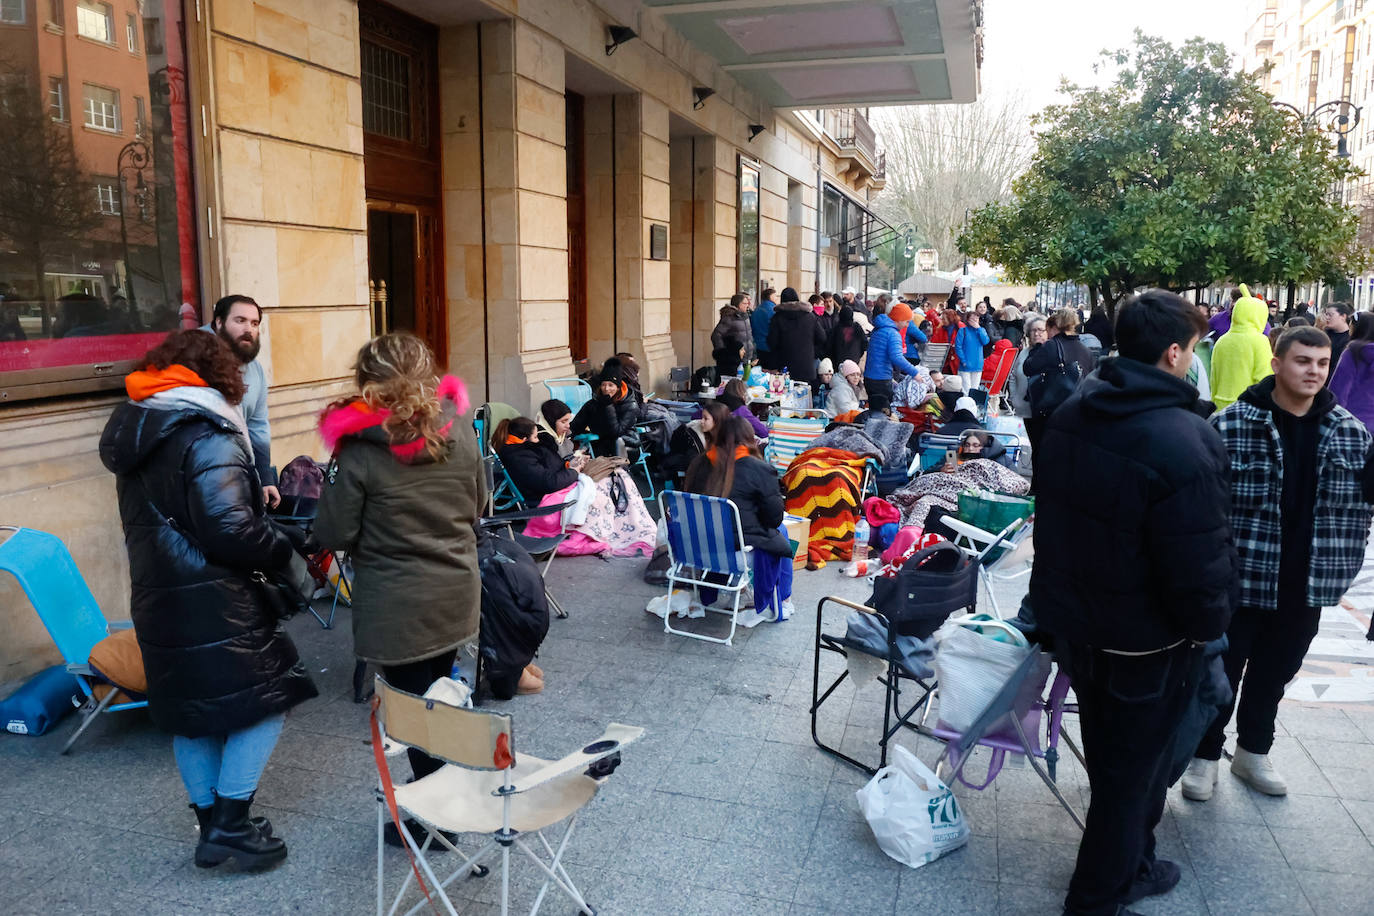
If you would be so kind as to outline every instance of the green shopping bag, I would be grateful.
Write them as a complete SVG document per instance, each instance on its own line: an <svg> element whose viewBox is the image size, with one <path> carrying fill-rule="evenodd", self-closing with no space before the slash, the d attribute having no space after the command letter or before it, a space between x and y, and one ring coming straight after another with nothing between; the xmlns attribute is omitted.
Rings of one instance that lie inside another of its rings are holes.
<svg viewBox="0 0 1374 916"><path fill-rule="evenodd" d="M1015 520L1029 518L1034 512L1034 497L1023 497L986 490L968 489L958 494L958 510L955 516L960 520L994 534L1003 530Z"/></svg>

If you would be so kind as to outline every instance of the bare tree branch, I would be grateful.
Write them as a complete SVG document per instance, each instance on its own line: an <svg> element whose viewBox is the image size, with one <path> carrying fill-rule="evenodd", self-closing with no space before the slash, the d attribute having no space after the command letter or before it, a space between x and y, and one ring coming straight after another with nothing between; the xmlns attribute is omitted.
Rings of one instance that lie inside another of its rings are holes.
<svg viewBox="0 0 1374 916"><path fill-rule="evenodd" d="M876 202L879 214L893 224L909 222L916 228L917 243L939 251L939 269L948 270L963 258L954 242L962 227L966 209L1008 199L1011 181L1028 167L1034 147L1025 106L1017 95L997 99L984 96L973 104L876 109L874 121L886 149L887 185Z"/></svg>

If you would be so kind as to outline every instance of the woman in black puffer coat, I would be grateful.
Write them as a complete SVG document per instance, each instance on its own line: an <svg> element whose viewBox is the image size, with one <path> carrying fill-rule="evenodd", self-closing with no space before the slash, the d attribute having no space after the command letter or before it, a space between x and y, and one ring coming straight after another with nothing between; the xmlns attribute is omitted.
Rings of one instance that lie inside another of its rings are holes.
<svg viewBox="0 0 1374 916"><path fill-rule="evenodd" d="M147 676L149 709L153 722L172 733L176 761L202 827L195 864L205 868L235 856L242 868L269 865L286 857L286 845L261 818L250 819L249 812L257 784L282 727L287 709L318 694L257 577L260 571L282 570L290 561L292 544L265 516L263 495L243 419L236 406L244 390L238 358L217 335L188 330L172 332L125 381L130 400L115 409L99 442L102 461L115 475L132 581L131 613Z"/></svg>
<svg viewBox="0 0 1374 916"><path fill-rule="evenodd" d="M559 455L555 446L539 435L539 429L534 421L524 417L518 417L498 425L494 439L505 444L498 449L499 460L528 506L536 506L550 493L557 492L577 483L578 471L570 467Z"/></svg>

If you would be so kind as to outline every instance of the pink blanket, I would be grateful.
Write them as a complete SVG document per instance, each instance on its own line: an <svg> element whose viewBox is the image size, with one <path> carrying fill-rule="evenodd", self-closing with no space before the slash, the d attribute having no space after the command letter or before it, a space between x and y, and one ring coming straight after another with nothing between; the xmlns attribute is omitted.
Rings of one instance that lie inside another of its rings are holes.
<svg viewBox="0 0 1374 916"><path fill-rule="evenodd" d="M621 469L614 473L619 476L628 497L626 511L617 514L610 493L610 476L597 484L597 493L583 523L569 528L569 537L557 548L557 554L563 556L600 555L606 554L618 556L652 555L657 533L656 525L630 475ZM551 514L528 521L525 532L530 537L556 537L562 529L559 515ZM548 495L541 501L540 506L559 505L568 499L573 486Z"/></svg>

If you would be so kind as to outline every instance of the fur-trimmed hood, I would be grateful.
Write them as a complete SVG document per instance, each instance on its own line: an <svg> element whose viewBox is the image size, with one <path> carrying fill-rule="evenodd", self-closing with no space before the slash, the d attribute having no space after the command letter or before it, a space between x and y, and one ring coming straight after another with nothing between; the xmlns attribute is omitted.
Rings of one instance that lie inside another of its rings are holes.
<svg viewBox="0 0 1374 916"><path fill-rule="evenodd" d="M331 405L320 414L318 429L327 449L334 454L345 438L353 437L387 447L395 459L403 463L426 463L433 460L425 450L423 439L418 437L403 441L394 441L383 425L392 414L385 408L375 409L366 404L360 397L339 404ZM454 422L468 411L470 403L464 382L455 376L445 375L440 381L436 393L441 403L444 421L440 428L440 434L446 437L451 435Z"/></svg>

